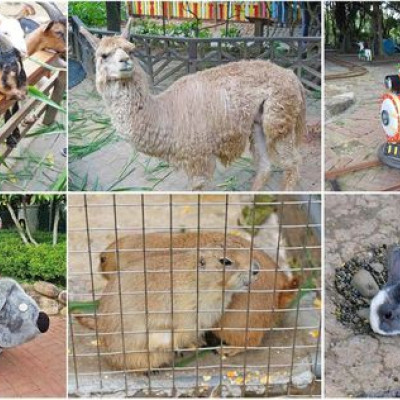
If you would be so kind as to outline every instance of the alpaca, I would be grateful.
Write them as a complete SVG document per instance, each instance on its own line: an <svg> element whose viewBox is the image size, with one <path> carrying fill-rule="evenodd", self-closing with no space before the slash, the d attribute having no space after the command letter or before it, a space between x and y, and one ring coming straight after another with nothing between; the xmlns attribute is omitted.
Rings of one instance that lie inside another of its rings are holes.
<svg viewBox="0 0 400 400"><path fill-rule="evenodd" d="M306 104L304 88L294 73L267 61L258 60L233 62L180 78L165 91L157 95L150 93L149 82L146 74L133 54L135 46L128 41L130 22L122 36L106 37L100 40L85 29L80 30L96 50L96 86L107 107L113 123L121 137L134 145L137 150L151 156L158 157L185 171L194 189L204 189L213 176L218 158L223 165L228 165L242 155L248 142L256 165L256 174L251 190L263 190L271 174L271 161L285 170L285 189L293 188L298 179L298 168L300 161L298 150L300 139L306 135Z"/></svg>

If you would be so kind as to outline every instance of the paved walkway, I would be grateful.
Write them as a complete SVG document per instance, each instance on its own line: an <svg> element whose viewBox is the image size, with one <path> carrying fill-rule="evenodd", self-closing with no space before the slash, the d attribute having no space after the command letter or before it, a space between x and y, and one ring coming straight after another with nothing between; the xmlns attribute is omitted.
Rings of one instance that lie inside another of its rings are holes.
<svg viewBox="0 0 400 400"><path fill-rule="evenodd" d="M66 397L66 324L65 319L56 317L51 319L51 327L48 333L39 337L33 341L17 348L6 350L0 355L0 398L9 397L34 397L38 398L45 397Z"/></svg>
<svg viewBox="0 0 400 400"><path fill-rule="evenodd" d="M375 64L361 63L368 69L369 73L363 76L353 78L336 80L327 82L326 95L340 87L343 92L353 92L355 97L355 104L346 111L326 123L326 141L325 150L326 158L325 163L326 171L347 167L366 161L376 160L379 146L386 141L379 117L380 99L385 90L383 84L384 77L397 71L395 62L384 63L380 62ZM400 183L400 172L387 167L377 167L347 175L339 179L342 190L379 190ZM327 61L326 68L326 74L340 72L344 69ZM355 57L343 59L358 63ZM330 184L325 187L330 191Z"/></svg>

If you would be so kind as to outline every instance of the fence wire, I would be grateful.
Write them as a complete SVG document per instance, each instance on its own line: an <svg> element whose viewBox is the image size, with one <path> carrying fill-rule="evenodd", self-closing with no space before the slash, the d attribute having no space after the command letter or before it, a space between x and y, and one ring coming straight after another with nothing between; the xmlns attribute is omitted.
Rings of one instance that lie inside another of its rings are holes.
<svg viewBox="0 0 400 400"><path fill-rule="evenodd" d="M69 209L69 375L69 395L91 395L216 396L320 396L321 384L320 346L321 316L321 264L320 260L321 202L319 196L269 195L168 195L162 194L140 195L71 195Z"/></svg>

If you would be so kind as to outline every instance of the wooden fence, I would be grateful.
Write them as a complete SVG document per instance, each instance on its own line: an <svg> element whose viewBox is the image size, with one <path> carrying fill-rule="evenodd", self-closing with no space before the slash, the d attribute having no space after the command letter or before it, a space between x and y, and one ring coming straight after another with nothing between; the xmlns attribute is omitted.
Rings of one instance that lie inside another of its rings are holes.
<svg viewBox="0 0 400 400"><path fill-rule="evenodd" d="M132 35L131 39L136 45L136 55L141 61L149 76L154 88L162 88L181 76L225 63L245 59L267 59L286 68L291 68L297 75L307 90L321 90L321 37L260 37L216 38L189 38L142 35ZM72 36L70 41L74 57L81 61L89 74L94 73L93 51L86 39L80 32L80 28L83 24L78 17L73 16L71 24L72 28ZM89 28L91 32L100 36L115 34L109 31Z"/></svg>

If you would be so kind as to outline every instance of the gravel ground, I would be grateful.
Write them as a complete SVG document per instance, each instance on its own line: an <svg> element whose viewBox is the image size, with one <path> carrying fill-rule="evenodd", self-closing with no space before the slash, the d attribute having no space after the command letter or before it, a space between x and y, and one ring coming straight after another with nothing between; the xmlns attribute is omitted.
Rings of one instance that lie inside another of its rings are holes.
<svg viewBox="0 0 400 400"><path fill-rule="evenodd" d="M326 257L325 346L326 352L325 356L326 396L331 397L360 396L365 397L393 397L400 391L400 360L399 355L400 337L385 337L372 334L357 335L350 329L343 326L335 317L335 308L334 299L338 296L334 285L335 275L335 269L343 264L354 256L367 257L371 246L395 243L399 241L399 225L400 219L394 195L359 195L355 196L343 195L326 195L326 217L325 221L326 237L325 251Z"/></svg>

